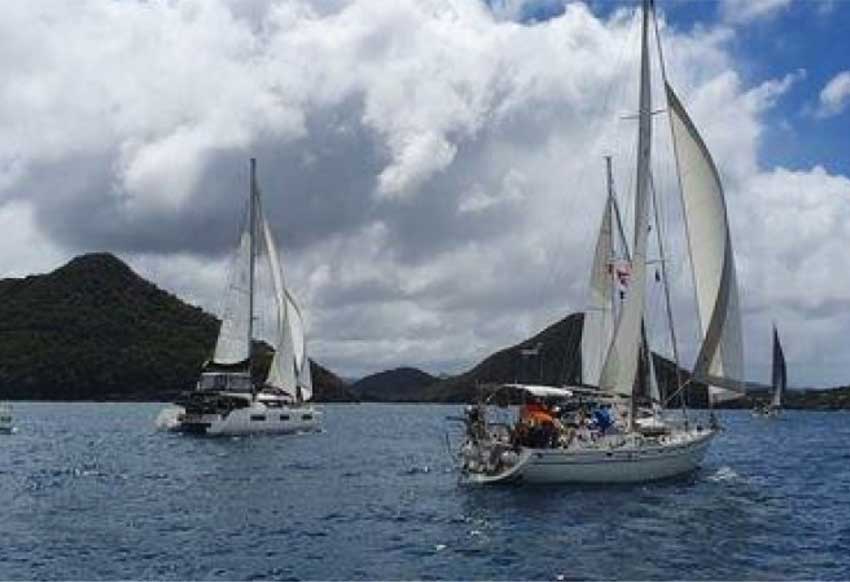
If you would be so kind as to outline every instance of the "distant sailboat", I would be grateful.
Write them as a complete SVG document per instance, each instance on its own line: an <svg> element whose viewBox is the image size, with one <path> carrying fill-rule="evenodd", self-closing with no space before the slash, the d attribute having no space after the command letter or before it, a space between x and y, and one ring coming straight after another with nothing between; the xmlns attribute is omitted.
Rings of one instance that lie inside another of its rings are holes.
<svg viewBox="0 0 850 582"><path fill-rule="evenodd" d="M240 238L238 253L231 272L222 321L212 360L205 365L194 391L188 393L177 402L183 408L173 428L182 432L222 435L305 432L319 429L319 413L309 403L313 393L309 359L307 353L303 318L295 299L285 284L276 243L263 211L260 192L256 179L256 162L252 160L247 224ZM252 374L257 313L257 274L259 265L267 268L273 291L272 310L274 314L274 352L266 381L255 384Z"/></svg>
<svg viewBox="0 0 850 582"><path fill-rule="evenodd" d="M0 402L0 434L11 434L14 430L12 409L11 405L5 402Z"/></svg>
<svg viewBox="0 0 850 582"><path fill-rule="evenodd" d="M785 358L776 327L774 324L773 332L772 368L771 379L772 394L770 403L764 406L754 408L754 414L765 416L774 417L778 416L783 406L784 397L787 386L787 372Z"/></svg>
<svg viewBox="0 0 850 582"><path fill-rule="evenodd" d="M658 216L651 171L652 113L648 36L654 10L651 0L643 0L633 243L628 249L611 185L609 160L608 195L596 245L590 285L591 305L586 315L582 347L583 387L511 386L524 392L534 405L522 408L519 421L509 431L502 425L488 425L485 405L467 409L467 438L461 450L463 475L469 483L533 482L538 483L597 483L636 482L671 477L697 468L717 430L714 418L707 427L697 422L667 422L656 413L662 407L645 331L648 253L651 210ZM698 305L702 342L691 379L708 384L712 404L743 393L741 327L734 259L723 190L715 164L705 144L666 78L659 47L664 83ZM664 281L671 337L677 366L679 362L663 257L663 238L655 228L662 257L660 278ZM648 384L651 406L642 411L638 405L637 387ZM561 399L561 407L547 407L545 400ZM682 391L686 385L680 377L676 392ZM595 408L586 409L589 400Z"/></svg>

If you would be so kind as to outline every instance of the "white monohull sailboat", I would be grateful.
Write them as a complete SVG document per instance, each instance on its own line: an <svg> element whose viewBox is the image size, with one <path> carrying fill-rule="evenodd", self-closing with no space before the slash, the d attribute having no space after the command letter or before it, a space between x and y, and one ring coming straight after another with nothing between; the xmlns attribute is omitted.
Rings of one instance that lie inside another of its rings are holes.
<svg viewBox="0 0 850 582"><path fill-rule="evenodd" d="M718 429L713 417L706 427L698 422L665 420L646 335L646 293L651 210L658 216L651 168L653 112L648 42L650 23L654 23L671 130L697 299L702 343L690 380L707 384L711 403L735 397L744 392L741 328L734 258L723 190L712 156L666 77L652 1L643 0L633 242L628 249L615 197L611 194L609 161L609 192L597 242L591 276L591 306L585 316L582 344L583 387L516 386L534 403L521 408L520 419L513 427L487 422L485 405L467 408L465 442L461 450L463 478L469 483L622 483L655 480L687 473L698 467ZM657 227L671 338L677 367L678 357L660 231ZM636 387L649 386L650 405L639 408ZM560 390L561 409L546 404ZM618 288L618 280L628 276L628 289ZM585 405L575 406L576 395L584 395ZM589 394L595 410L584 408ZM679 378L676 393L687 385Z"/></svg>
<svg viewBox="0 0 850 582"><path fill-rule="evenodd" d="M234 435L260 433L292 433L318 430L320 413L309 403L313 393L309 359L307 355L304 322L297 302L285 284L277 247L269 224L264 214L256 174L256 162L251 158L251 172L248 217L231 271L223 316L213 358L205 364L195 389L185 394L177 403L181 409L172 428L178 431L210 435ZM255 357L253 346L258 339L255 327L258 316L257 267L265 267L273 289L273 299L271 303L274 353L266 380L257 384L252 377L252 364Z"/></svg>

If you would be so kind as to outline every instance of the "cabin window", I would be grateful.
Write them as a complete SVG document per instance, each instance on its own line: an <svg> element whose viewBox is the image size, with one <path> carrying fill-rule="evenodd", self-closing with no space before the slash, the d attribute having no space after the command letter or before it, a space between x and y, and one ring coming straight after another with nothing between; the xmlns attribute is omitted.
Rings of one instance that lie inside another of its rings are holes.
<svg viewBox="0 0 850 582"><path fill-rule="evenodd" d="M266 416L264 415L251 415L250 418L251 421L264 421L266 420Z"/></svg>
<svg viewBox="0 0 850 582"><path fill-rule="evenodd" d="M302 416L302 420L310 420L313 418L312 414L303 414Z"/></svg>
<svg viewBox="0 0 850 582"><path fill-rule="evenodd" d="M287 414L283 414L281 415L280 416L280 421L288 421L290 420L290 416Z"/></svg>

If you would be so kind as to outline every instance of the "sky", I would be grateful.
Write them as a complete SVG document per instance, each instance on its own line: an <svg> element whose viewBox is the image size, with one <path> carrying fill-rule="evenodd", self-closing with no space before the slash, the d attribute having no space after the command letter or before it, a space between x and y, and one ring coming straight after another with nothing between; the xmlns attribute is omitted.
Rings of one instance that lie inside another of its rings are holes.
<svg viewBox="0 0 850 582"><path fill-rule="evenodd" d="M266 210L280 244L287 281L304 308L312 357L344 376L353 377L401 365L414 365L434 373L463 371L497 348L511 345L586 304L590 262L605 195L603 155L614 156L616 190L625 209L632 203L638 51L635 2L536 0L82 0L73 3L36 0L2 4L0 39L0 278L48 272L81 252L111 251L159 286L218 314L247 194L249 156L257 157ZM725 0L718 2L658 1L658 14L667 74L710 148L724 181L741 293L747 377L767 382L772 323L779 326L793 386L850 384L850 264L850 167L846 137L850 132L850 1ZM674 318L685 365L695 358L699 335L665 114L654 115L655 178L659 192L673 293ZM657 286L650 291L651 337L660 352L670 349ZM661 114L664 105L654 56L654 99Z"/></svg>

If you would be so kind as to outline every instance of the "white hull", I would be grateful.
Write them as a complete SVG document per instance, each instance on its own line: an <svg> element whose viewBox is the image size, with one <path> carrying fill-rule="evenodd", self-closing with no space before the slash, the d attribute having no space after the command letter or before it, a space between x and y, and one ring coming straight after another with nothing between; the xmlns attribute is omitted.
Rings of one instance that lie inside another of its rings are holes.
<svg viewBox="0 0 850 582"><path fill-rule="evenodd" d="M268 407L258 401L247 407L233 410L228 413L194 414L185 412L178 416L173 431L218 436L231 436L261 434L290 434L320 431L321 412L315 409L311 405Z"/></svg>
<svg viewBox="0 0 850 582"><path fill-rule="evenodd" d="M627 483L644 482L674 477L691 472L699 466L716 431L693 429L676 435L668 440L655 442L626 441L619 446L603 446L543 449L521 448L515 464L498 473L489 473L465 471L466 482L479 484L496 483L517 483L521 482L542 484L573 483Z"/></svg>

